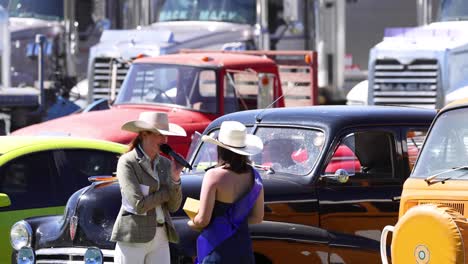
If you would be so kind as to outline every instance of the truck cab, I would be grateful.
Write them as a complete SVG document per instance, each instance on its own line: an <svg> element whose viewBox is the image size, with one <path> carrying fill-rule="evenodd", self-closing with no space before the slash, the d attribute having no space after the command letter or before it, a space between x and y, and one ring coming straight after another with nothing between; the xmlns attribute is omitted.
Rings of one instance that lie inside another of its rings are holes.
<svg viewBox="0 0 468 264"><path fill-rule="evenodd" d="M229 50L301 50L313 48L314 32L308 28L313 24L314 19L311 15L314 11L312 2L308 1L288 0L243 0L239 1L221 0L216 1L208 0L191 1L181 0L146 0L132 2L133 8L128 8L128 13L142 18L141 23L133 30L106 30L96 45L92 47L89 55L88 74L88 89L87 100L88 104L103 98L108 98L112 83L110 78L114 61L126 61L134 59L140 54L155 56L178 53L181 49ZM118 64L116 86L119 88L128 69L125 64Z"/></svg>
<svg viewBox="0 0 468 264"><path fill-rule="evenodd" d="M63 134L74 136L98 138L125 144L130 142L134 134L120 129L121 125L128 121L136 119L141 111L158 111L167 112L171 123L179 124L187 131L187 137L174 139L170 137L169 142L175 150L185 155L190 144L191 136L195 131L202 132L212 120L225 114L245 110L272 107L283 107L287 105L315 105L317 89L316 82L316 52L297 52L293 53L283 52L250 52L243 54L236 52L214 52L186 51L187 53L142 58L134 61L114 101L107 109L98 111L87 111L23 128L12 133L14 135ZM281 66L281 58L288 58L289 65ZM290 61L296 58L295 67ZM108 106L105 99L104 107ZM268 58L275 56L275 60Z"/></svg>
<svg viewBox="0 0 468 264"><path fill-rule="evenodd" d="M432 263L465 263L468 251L466 243L468 236L467 228L468 184L468 125L465 121L468 115L468 99L462 99L449 104L438 113L429 131L414 168L410 176L404 183L399 210L399 220L395 226L386 226L381 236L381 251L382 263L388 263L388 255L391 255L392 263L429 263L429 258ZM394 232L391 241L391 249L387 249L387 237L390 232Z"/></svg>
<svg viewBox="0 0 468 264"><path fill-rule="evenodd" d="M371 105L403 105L439 109L454 100L468 96L467 68L468 35L466 31L468 24L468 2L461 0L441 0L438 6L438 16L433 22L419 27L405 28L387 28L384 33L383 41L374 46L370 51L369 60L368 90L367 103ZM427 0L431 4L431 0Z"/></svg>

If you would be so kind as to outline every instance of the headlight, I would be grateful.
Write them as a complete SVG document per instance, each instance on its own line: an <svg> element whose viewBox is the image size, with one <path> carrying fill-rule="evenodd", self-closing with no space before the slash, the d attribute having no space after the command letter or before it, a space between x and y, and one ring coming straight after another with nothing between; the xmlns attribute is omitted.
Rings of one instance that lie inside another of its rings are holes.
<svg viewBox="0 0 468 264"><path fill-rule="evenodd" d="M24 221L20 221L16 223L15 223L11 229L10 234L10 241L11 245L15 250L19 250L23 247L28 247L31 245L32 235L32 229L30 225L26 222Z"/></svg>
<svg viewBox="0 0 468 264"><path fill-rule="evenodd" d="M99 248L95 247L91 247L87 249L84 255L84 263L87 264L102 264L103 262L103 254L101 250Z"/></svg>
<svg viewBox="0 0 468 264"><path fill-rule="evenodd" d="M34 264L35 262L35 255L33 249L30 247L24 247L20 249L17 256L17 263L20 264Z"/></svg>

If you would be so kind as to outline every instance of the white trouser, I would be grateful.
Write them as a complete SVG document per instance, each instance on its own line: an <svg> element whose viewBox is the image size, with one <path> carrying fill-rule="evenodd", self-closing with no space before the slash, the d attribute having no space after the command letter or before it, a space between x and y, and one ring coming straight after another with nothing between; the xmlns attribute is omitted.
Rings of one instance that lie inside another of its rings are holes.
<svg viewBox="0 0 468 264"><path fill-rule="evenodd" d="M170 264L170 255L169 244L164 226L157 228L155 236L152 240L146 243L139 243L117 242L114 254L114 263L119 264L142 264L159 263L163 264L165 263Z"/></svg>

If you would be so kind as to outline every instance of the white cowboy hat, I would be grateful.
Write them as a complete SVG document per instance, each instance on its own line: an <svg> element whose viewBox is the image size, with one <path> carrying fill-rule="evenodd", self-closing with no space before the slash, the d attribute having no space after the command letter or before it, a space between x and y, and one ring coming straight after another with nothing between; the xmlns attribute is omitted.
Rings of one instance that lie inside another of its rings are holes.
<svg viewBox="0 0 468 264"><path fill-rule="evenodd" d="M148 131L158 133L169 136L186 136L186 132L181 126L168 122L168 118L167 113L161 112L141 112L139 116L138 120L130 121L124 124L121 128L123 130L138 133L142 131Z"/></svg>
<svg viewBox="0 0 468 264"><path fill-rule="evenodd" d="M253 155L261 152L263 148L263 142L258 136L247 134L246 128L242 123L235 121L224 121L221 125L220 130L218 134L218 140L211 136L205 135L202 137L202 141L214 144L229 150L238 154L246 156Z"/></svg>

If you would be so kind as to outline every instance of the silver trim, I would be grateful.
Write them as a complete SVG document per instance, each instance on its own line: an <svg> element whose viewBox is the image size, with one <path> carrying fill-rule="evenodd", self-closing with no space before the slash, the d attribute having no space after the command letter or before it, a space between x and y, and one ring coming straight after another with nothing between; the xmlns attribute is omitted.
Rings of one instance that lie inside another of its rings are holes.
<svg viewBox="0 0 468 264"><path fill-rule="evenodd" d="M437 73L436 71L426 72L417 72L409 71L406 71L402 72L375 72L375 76L394 77L392 76L399 77L437 77Z"/></svg>
<svg viewBox="0 0 468 264"><path fill-rule="evenodd" d="M88 248L44 248L42 249L38 249L36 252L36 256L41 255L48 255L46 256L55 255L67 255L80 256L84 256L84 254ZM105 249L101 249L102 253L103 253L104 257L114 257L114 250Z"/></svg>
<svg viewBox="0 0 468 264"><path fill-rule="evenodd" d="M407 97L412 96L431 96L436 97L437 92L435 91L375 91L374 94L376 97L379 96L391 97L392 96L403 96ZM407 98L403 98L404 101Z"/></svg>
<svg viewBox="0 0 468 264"><path fill-rule="evenodd" d="M417 79L390 78L375 78L374 81L374 83L435 83L437 82L437 78L433 78Z"/></svg>
<svg viewBox="0 0 468 264"><path fill-rule="evenodd" d="M303 200L292 200L294 201L290 200L286 201L286 200L275 201L263 202L266 204L270 204L287 203L301 203L312 202L316 202L319 200L317 199L307 199Z"/></svg>
<svg viewBox="0 0 468 264"><path fill-rule="evenodd" d="M420 104L431 103L435 104L436 102L436 98L400 98L402 97L392 98L388 97L382 98L377 98L379 97L373 99L376 104L379 103L396 103L401 104L410 103Z"/></svg>

